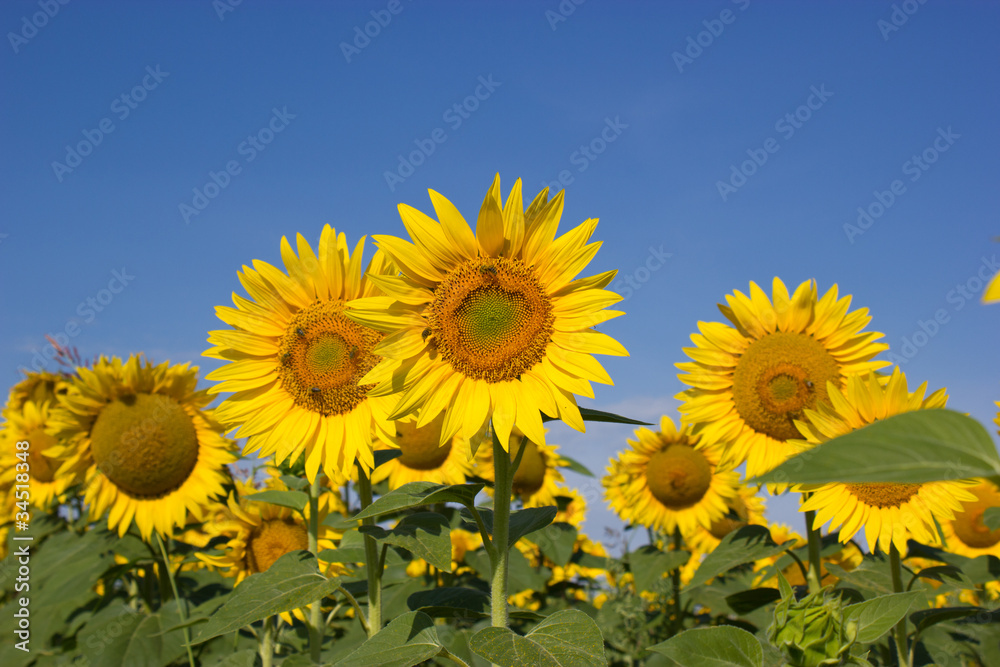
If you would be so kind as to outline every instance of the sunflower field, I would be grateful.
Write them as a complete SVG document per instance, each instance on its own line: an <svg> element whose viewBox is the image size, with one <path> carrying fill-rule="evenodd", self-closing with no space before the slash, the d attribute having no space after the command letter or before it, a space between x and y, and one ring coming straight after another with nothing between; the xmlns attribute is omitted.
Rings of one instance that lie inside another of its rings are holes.
<svg viewBox="0 0 1000 667"><path fill-rule="evenodd" d="M601 325L622 315L611 271L590 275L587 266L601 247L594 218L561 231L565 191L524 198L520 179L504 195L497 175L476 215L463 215L447 197L430 190L431 211L398 205L408 238L374 234L374 250L326 225L314 245L303 234L280 238L281 267L255 259L241 268L231 305L219 305L204 355L222 363L203 378L191 363L156 362L139 353L88 358L60 345L58 371L30 372L8 392L0 435L0 496L4 505L0 665L251 667L457 665L807 667L842 665L1000 666L1000 461L989 428L948 405L948 394L877 358L888 348L867 312L833 286L774 284L724 295L719 321L693 323L692 346L677 351L680 411L651 423L579 406L577 397L594 397L592 383L613 383L598 357L630 354ZM553 420L585 432L587 421L632 424L635 435L611 449L606 471L590 471L546 435ZM582 531L589 504L609 505L634 540L608 544ZM798 498L801 521L793 527L768 520L766 502L782 495ZM571 487L563 471L599 477L602 495ZM1000 282L994 277L982 300L1000 301Z"/></svg>

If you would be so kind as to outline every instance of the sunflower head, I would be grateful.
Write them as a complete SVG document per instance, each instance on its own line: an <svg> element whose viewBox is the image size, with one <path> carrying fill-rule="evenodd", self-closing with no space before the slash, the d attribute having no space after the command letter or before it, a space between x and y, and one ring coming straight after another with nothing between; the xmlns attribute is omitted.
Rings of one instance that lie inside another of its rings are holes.
<svg viewBox="0 0 1000 667"><path fill-rule="evenodd" d="M970 480L920 483L889 483L875 482L804 485L799 488L806 493L800 511L816 511L815 529L831 520L831 529L841 526L839 538L844 543L864 527L866 540L871 551L877 546L886 553L893 544L901 554L906 554L906 542L910 537L926 544L938 543L935 522L951 521L964 502L975 502L975 496L968 491ZM896 367L889 378L872 373L849 378L843 391L832 384L828 387L830 403L819 405L817 410L806 410L806 421L797 425L806 438L802 447L809 447L894 415L914 410L943 408L948 400L943 388L925 398L926 382L913 392L908 391L905 375Z"/></svg>
<svg viewBox="0 0 1000 667"><path fill-rule="evenodd" d="M628 355L622 345L593 327L622 313L603 310L621 297L604 289L614 277L614 271L583 279L574 279L592 258L601 244L588 242L598 222L590 219L557 239L556 233L563 206L562 192L549 201L546 189L525 209L519 179L503 202L498 175L480 208L475 233L451 202L433 190L429 192L438 220L402 203L398 209L413 243L390 236L375 236L376 241L400 269L402 275L378 280L387 296L351 301L346 315L387 335L374 351L385 358L362 381L376 383L376 396L402 390L391 416L395 420L420 410L429 419L443 412L442 444L459 432L469 439L491 419L498 440L509 451L510 435L515 428L535 443L545 443L540 411L584 430L574 394L593 396L590 381L611 384L611 379L592 354Z"/></svg>
<svg viewBox="0 0 1000 667"><path fill-rule="evenodd" d="M738 482L736 494L725 499L726 509L722 516L712 521L707 528L699 527L688 539L695 551L702 553L708 553L715 549L728 534L748 525L756 525L767 526L765 515L765 501L761 496L758 488Z"/></svg>
<svg viewBox="0 0 1000 667"><path fill-rule="evenodd" d="M15 483L16 475L25 469L20 464L27 463L27 472L31 479L30 500L37 508L48 510L53 502L60 503L64 501L67 490L82 481L83 477L79 468L58 473L61 465L59 440L45 429L52 427L53 393L46 398L43 392L37 392L43 395L40 403L31 398L24 400L16 409L13 402L4 410L7 421L4 429L6 442L0 455L5 462L0 471L0 488L9 488ZM14 446L20 442L27 442L27 449L20 449Z"/></svg>
<svg viewBox="0 0 1000 667"><path fill-rule="evenodd" d="M992 555L1000 557L1000 529L991 530L984 524L983 517L986 508L1000 507L1000 488L988 480L977 480L979 484L967 490L974 496L975 500L962 502L961 509L955 511L953 520L941 523L947 550L962 555L973 558L983 555Z"/></svg>
<svg viewBox="0 0 1000 667"><path fill-rule="evenodd" d="M134 520L143 538L148 540L153 530L165 536L185 523L188 511L196 512L210 497L222 494L222 484L229 478L224 466L236 459L231 443L222 436L221 427L204 408L211 399L205 391L196 391L197 368L166 363L155 366L137 355L127 360L100 358L92 369L82 368L52 413L48 430L60 442L45 453L61 460L56 476L83 475L87 486L84 496L93 520L109 511L108 524L123 536Z"/></svg>
<svg viewBox="0 0 1000 667"><path fill-rule="evenodd" d="M25 373L25 378L11 388L8 400L4 410L4 417L9 419L7 412L18 412L28 400L33 401L37 404L57 402L57 397L66 393L70 383L70 379L67 375L50 373L46 371L37 372L31 371Z"/></svg>
<svg viewBox="0 0 1000 667"><path fill-rule="evenodd" d="M472 464L468 457L468 445L460 435L454 436L450 441L440 444L440 434L444 418L442 413L426 424L420 426L418 418L409 418L395 421L393 436L376 445L376 449L400 449L401 455L376 468L372 474L373 484L388 479L391 490L413 481L427 481L443 484L463 484L472 471Z"/></svg>
<svg viewBox="0 0 1000 667"><path fill-rule="evenodd" d="M565 482L559 468L565 466L565 462L557 453L558 445L539 444L516 431L510 437L509 459L513 463L519 451L523 450L518 468L514 473L512 483L513 495L520 498L525 507L535 507L557 505L556 495L561 491L558 485ZM481 447L475 456L474 474L489 482L495 482L495 471L492 447Z"/></svg>
<svg viewBox="0 0 1000 667"><path fill-rule="evenodd" d="M836 285L819 299L814 281L803 282L790 297L782 281L775 277L771 298L753 282L748 296L738 291L726 296L727 305L718 306L731 325L714 322L698 324L701 333L692 335L695 347L684 349L693 361L676 364L685 373L678 377L691 388L678 395L685 421L714 440L728 443L726 458L734 466L746 461L749 478L764 473L799 451L792 442L801 437L795 423L809 410L828 400L828 386L842 387L846 377L889 365L871 359L889 346L875 342L882 334L861 332L870 320L866 308L849 312L851 296L839 298Z"/></svg>

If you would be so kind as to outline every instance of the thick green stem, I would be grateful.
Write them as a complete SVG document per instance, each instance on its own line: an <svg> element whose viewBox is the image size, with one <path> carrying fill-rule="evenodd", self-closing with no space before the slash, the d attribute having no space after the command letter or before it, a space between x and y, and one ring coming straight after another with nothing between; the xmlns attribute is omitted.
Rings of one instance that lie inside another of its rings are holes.
<svg viewBox="0 0 1000 667"><path fill-rule="evenodd" d="M324 625L321 606L322 600L318 599L310 603L309 608L310 612L308 626L310 653L311 659L317 664L321 662L321 649L323 638ZM309 498L308 547L310 552L318 559L319 506L320 484L320 476L318 472L316 477L309 486Z"/></svg>
<svg viewBox="0 0 1000 667"><path fill-rule="evenodd" d="M365 561L368 583L368 633L370 638L378 633L382 626L381 611L381 561L376 540L368 534L364 536L365 553ZM362 511L372 504L372 488L370 479L364 469L359 464L358 469L358 489ZM375 521L372 517L361 520L363 525L374 525Z"/></svg>
<svg viewBox="0 0 1000 667"><path fill-rule="evenodd" d="M495 474L494 501L493 540L496 556L492 563L491 584L491 618L493 627L508 627L509 621L508 599L509 533L510 510L513 476L509 454L502 446L491 426Z"/></svg>
<svg viewBox="0 0 1000 667"><path fill-rule="evenodd" d="M160 534L156 533L158 543L163 559L162 567L167 577L174 596L178 611L179 618L182 623L186 623L187 619L187 615L185 607L185 602L179 594L175 579L170 562L167 549ZM191 643L191 634L189 626L184 626L183 631L188 660L190 667L194 667L195 663Z"/></svg>
<svg viewBox="0 0 1000 667"><path fill-rule="evenodd" d="M273 667L275 628L275 616L268 616L263 623L263 628L259 642L259 654L261 658L262 667Z"/></svg>
<svg viewBox="0 0 1000 667"><path fill-rule="evenodd" d="M907 667L910 663L907 654L907 628L906 615L895 625L893 633L896 646L897 658L900 667ZM889 556L893 587L894 593L900 593L904 592L902 580L902 571L900 555L894 543L890 549Z"/></svg>
<svg viewBox="0 0 1000 667"><path fill-rule="evenodd" d="M680 567L673 569L672 576L673 595L672 602L672 628L674 634L681 630L683 626L682 617L681 592L681 576ZM682 537L679 527L676 527L672 537L673 551L679 551L682 547Z"/></svg>
<svg viewBox="0 0 1000 667"><path fill-rule="evenodd" d="M821 536L819 530L813 527L815 516L815 511L806 511L805 517L807 532L809 562L807 582L810 593L817 593L822 589L821 550Z"/></svg>

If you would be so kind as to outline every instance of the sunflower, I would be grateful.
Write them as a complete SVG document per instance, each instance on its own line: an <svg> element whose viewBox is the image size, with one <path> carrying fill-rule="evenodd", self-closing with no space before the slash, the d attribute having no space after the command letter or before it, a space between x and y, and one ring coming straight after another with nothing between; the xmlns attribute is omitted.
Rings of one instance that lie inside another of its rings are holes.
<svg viewBox="0 0 1000 667"><path fill-rule="evenodd" d="M132 355L124 364L120 358L100 358L91 369L81 368L49 420L49 431L60 442L45 453L62 461L55 477L82 474L86 485L84 496L93 521L109 510L108 525L123 536L134 520L143 538L148 540L154 530L165 536L185 523L188 510L195 511L212 496L221 495L229 474L223 467L237 459L219 426L204 408L211 400L206 391L196 391L197 369L185 364L171 366L168 362L154 366L148 361Z"/></svg>
<svg viewBox="0 0 1000 667"><path fill-rule="evenodd" d="M385 442L376 444L376 449L399 449L403 454L375 469L372 474L373 484L387 479L391 490L413 481L426 481L447 485L464 483L473 470L468 455L468 444L461 435L457 434L448 442L439 447L439 435L445 416L441 414L428 424L418 428L416 419L412 418L395 421L394 435Z"/></svg>
<svg viewBox="0 0 1000 667"><path fill-rule="evenodd" d="M587 507L585 498L577 489L566 487L558 487L555 492L554 496L558 506L562 508L557 513L554 522L568 523L578 529L582 528L585 519Z"/></svg>
<svg viewBox="0 0 1000 667"><path fill-rule="evenodd" d="M901 554L905 554L908 537L926 544L938 543L935 522L952 521L964 502L976 502L976 497L966 489L973 483L966 481L947 481L920 483L887 483L875 482L802 485L799 490L806 492L799 511L816 511L814 529L830 521L832 530L840 525L839 539L842 543L852 538L863 526L869 552L877 546L886 553L893 544ZM805 410L807 422L797 422L799 429L807 437L806 448L894 415L914 410L943 408L948 400L943 388L924 398L926 382L912 393L908 391L905 375L896 367L887 381L874 373L849 378L844 391L829 383L827 391L831 404L820 404L818 410Z"/></svg>
<svg viewBox="0 0 1000 667"><path fill-rule="evenodd" d="M1000 529L988 530L983 521L984 510L991 507L1000 507L1000 488L988 480L980 480L979 484L967 490L974 496L976 500L963 502L961 509L956 510L953 520L940 522L947 550L957 554L973 558L984 555L1000 556Z"/></svg>
<svg viewBox="0 0 1000 667"><path fill-rule="evenodd" d="M0 455L4 462L0 468L0 488L8 488L14 484L18 473L27 472L30 477L30 502L39 509L48 510L53 502L61 503L68 488L82 481L82 475L79 470L57 474L61 461L51 456L52 448L58 444L57 439L45 430L50 421L52 403L49 399L38 402L27 398L17 409L12 404L4 412L7 419L5 432L9 445L4 447ZM21 441L29 442L27 450L16 449L14 444Z"/></svg>
<svg viewBox="0 0 1000 667"><path fill-rule="evenodd" d="M985 303L992 303L1000 301L1000 272L997 272L986 287L982 296L982 301Z"/></svg>
<svg viewBox="0 0 1000 667"><path fill-rule="evenodd" d="M729 533L748 525L756 525L767 526L765 515L765 500L758 494L758 489L739 482L736 495L726 499L726 510L723 516L711 522L708 528L700 527L686 538L694 550L702 554L707 554L714 550Z"/></svg>
<svg viewBox="0 0 1000 667"><path fill-rule="evenodd" d="M520 449L524 450L518 469L514 472L512 489L513 495L520 498L524 507L558 506L557 496L560 492L559 484L563 483L564 479L558 468L567 464L556 452L558 445L549 445L530 440L516 430L510 436L508 455L512 463ZM474 475L492 483L496 480L492 447L479 447L475 457Z"/></svg>
<svg viewBox="0 0 1000 667"><path fill-rule="evenodd" d="M9 397L3 413L6 419L9 411L19 411L25 403L30 400L39 403L49 402L54 403L59 395L63 395L67 392L70 382L70 377L63 374L55 374L47 371L35 372L25 372L25 378L12 387L9 393Z"/></svg>
<svg viewBox="0 0 1000 667"><path fill-rule="evenodd" d="M307 477L314 480L321 467L329 477L340 480L349 477L356 460L369 470L373 467L372 426L388 438L386 417L395 399L366 396L369 386L359 380L380 360L373 350L383 337L381 333L348 320L343 313L346 300L377 295L376 279L394 272L382 253L375 253L366 274L362 273L363 237L351 254L345 237L326 224L321 234L317 256L301 233L297 237L298 256L284 236L279 247L287 274L267 263L255 260L252 268L244 266L239 278L251 299L233 294L234 307L216 307L217 316L234 329L210 332L208 342L214 345L203 355L231 362L208 374L207 379L221 381L210 389L210 393L233 392L216 410L217 417L229 428L239 427L239 436L247 438L244 455L258 450L261 456L275 455L275 461L296 460L304 452Z"/></svg>
<svg viewBox="0 0 1000 667"><path fill-rule="evenodd" d="M875 342L883 334L860 332L870 320L866 308L848 312L851 296L839 298L836 284L820 299L814 281L803 282L790 298L782 280L774 278L772 300L752 281L749 297L738 291L726 296L729 306L719 305L721 312L734 326L716 322L698 322L701 333L690 336L696 347L683 349L694 361L675 364L685 373L677 377L691 388L678 395L684 423L691 423L710 440L728 442L726 458L733 467L747 461L746 475L751 478L765 473L801 450L792 443L801 437L793 422L827 399L828 382L841 388L847 376L884 367L889 363L871 359L889 346Z"/></svg>
<svg viewBox="0 0 1000 667"><path fill-rule="evenodd" d="M388 296L362 299L349 303L349 318L388 334L374 351L385 359L361 381L377 383L374 396L403 392L390 418L397 419L420 410L419 426L445 412L441 443L459 433L471 438L490 418L499 441L506 450L514 426L536 443L545 443L540 411L583 432L584 426L574 394L594 397L590 381L612 384L611 378L592 354L628 355L616 340L592 328L623 313L603 309L621 300L620 296L604 289L614 277L614 271L574 280L596 253L601 243L588 243L598 221L592 218L556 239L556 231L563 208L562 191L549 202L546 188L523 210L520 179L502 206L498 174L481 205L475 235L453 204L433 190L429 194L440 222L403 203L398 209L414 244L391 236L373 237L401 270L402 276L376 279Z"/></svg>
<svg viewBox="0 0 1000 667"><path fill-rule="evenodd" d="M671 418L662 416L659 433L643 428L636 430L636 440L628 440L630 448L620 453L619 458L611 460L607 475L602 480L607 501L623 520L656 529L671 535L678 528L685 537L693 534L698 527L707 528L726 514L728 501L738 494L738 473L720 468L720 449L704 438L693 434L687 426L678 431Z"/></svg>

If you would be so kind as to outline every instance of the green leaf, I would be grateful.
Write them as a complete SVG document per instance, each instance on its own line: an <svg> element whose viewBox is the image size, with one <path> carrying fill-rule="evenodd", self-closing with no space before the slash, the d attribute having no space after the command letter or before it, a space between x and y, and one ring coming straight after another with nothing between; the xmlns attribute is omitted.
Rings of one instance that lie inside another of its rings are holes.
<svg viewBox="0 0 1000 667"><path fill-rule="evenodd" d="M293 475L282 475L280 478L283 483L291 490L298 490L300 491L309 486L309 482L303 478Z"/></svg>
<svg viewBox="0 0 1000 667"><path fill-rule="evenodd" d="M786 551L786 546L775 544L768 529L762 526L748 525L728 534L714 551L708 554L695 573L688 587L693 587L703 584L712 578L742 564L769 557Z"/></svg>
<svg viewBox="0 0 1000 667"><path fill-rule="evenodd" d="M396 618L344 659L335 663L335 667L412 667L437 655L442 649L432 618L419 611L412 611Z"/></svg>
<svg viewBox="0 0 1000 667"><path fill-rule="evenodd" d="M580 407L579 410L583 421L615 423L649 426L651 423L641 421L629 418L608 412L584 407ZM555 420L542 413L543 421L550 421Z"/></svg>
<svg viewBox="0 0 1000 667"><path fill-rule="evenodd" d="M558 511L556 507L546 506L537 508L529 508L512 512L509 519L508 542L509 548L513 548L518 539L550 525ZM480 515L488 533L493 536L493 526L494 514L492 509L477 507L476 509ZM463 510L462 515L472 521L472 514L467 510ZM478 530L478 527L469 526L469 530Z"/></svg>
<svg viewBox="0 0 1000 667"><path fill-rule="evenodd" d="M798 483L805 484L873 482L916 483L957 479L1000 476L1000 458L989 434L983 426L970 417L948 409L929 409L902 413L871 424L823 443L786 461L773 470L750 481L758 483Z"/></svg>
<svg viewBox="0 0 1000 667"><path fill-rule="evenodd" d="M839 579L838 588L846 584L863 592L877 596L890 594L894 592L892 581L887 562L876 558L866 557L859 566L849 571L831 562L823 563L827 570Z"/></svg>
<svg viewBox="0 0 1000 667"><path fill-rule="evenodd" d="M169 663L184 653L182 632L178 629L164 635L164 629L168 626L176 625L179 620L175 606L171 604L154 614L147 614L133 610L120 604L113 604L103 609L90 620L81 631L79 639L81 645L87 647L88 656L92 658L100 657L99 664L109 667L160 667Z"/></svg>
<svg viewBox="0 0 1000 667"><path fill-rule="evenodd" d="M370 535L380 542L405 549L417 557L423 559L440 570L450 572L452 568L450 526L447 518L440 514L432 512L421 512L404 517L391 531L378 526L362 526L358 529L361 533Z"/></svg>
<svg viewBox="0 0 1000 667"><path fill-rule="evenodd" d="M665 552L651 545L646 545L635 551L628 554L629 563L637 592L648 591L655 591L655 583L668 573L685 564L690 557L690 553L682 550Z"/></svg>
<svg viewBox="0 0 1000 667"><path fill-rule="evenodd" d="M982 520L985 526L991 531L1000 529L1000 507L990 507L985 510L982 516Z"/></svg>
<svg viewBox="0 0 1000 667"><path fill-rule="evenodd" d="M757 638L745 630L731 626L718 626L706 628L696 628L685 631L664 642L651 646L648 650L665 656L681 666L690 665L692 657L697 656L698 667L763 667L763 650Z"/></svg>
<svg viewBox="0 0 1000 667"><path fill-rule="evenodd" d="M726 602L733 611L740 615L744 615L766 605L781 599L783 594L777 589L764 587L764 588L749 589L732 594L726 597Z"/></svg>
<svg viewBox="0 0 1000 667"><path fill-rule="evenodd" d="M520 667L527 665L542 667L605 667L607 663L604 652L603 640L600 630L594 621L581 610L563 610L548 616L523 637L506 628L493 627L485 628L474 635L469 642L470 649L478 655L502 667Z"/></svg>
<svg viewBox="0 0 1000 667"><path fill-rule="evenodd" d="M532 541L539 546L543 555L558 566L565 567L572 557L578 533L577 529L572 525L560 522L549 525L532 536Z"/></svg>
<svg viewBox="0 0 1000 667"><path fill-rule="evenodd" d="M981 607L943 607L945 608L928 609L917 611L910 615L910 619L917 628L918 632L938 623L962 618L989 611Z"/></svg>
<svg viewBox="0 0 1000 667"><path fill-rule="evenodd" d="M220 661L214 664L213 667L261 667L262 663L258 651L250 649L246 649L225 657Z"/></svg>
<svg viewBox="0 0 1000 667"><path fill-rule="evenodd" d="M442 587L417 592L410 595L407 600L407 604L410 609L415 611L419 610L434 617L479 619L490 617L490 597L487 593L475 589L459 587Z"/></svg>
<svg viewBox="0 0 1000 667"><path fill-rule="evenodd" d="M300 491L267 490L244 496L246 499L259 502L264 502L293 509L297 511L302 512L309 502L309 495Z"/></svg>
<svg viewBox="0 0 1000 667"><path fill-rule="evenodd" d="M578 461L560 452L557 456L565 463L564 467L584 476L590 477L594 477L594 475L588 468Z"/></svg>
<svg viewBox="0 0 1000 667"><path fill-rule="evenodd" d="M373 452L374 458L374 469L402 455L402 450L398 449L388 449L386 450L377 450Z"/></svg>
<svg viewBox="0 0 1000 667"><path fill-rule="evenodd" d="M340 583L338 578L329 579L318 572L316 558L307 551L294 551L282 556L265 572L252 575L235 588L229 600L202 626L198 635L192 643L197 644L273 615L307 606L311 602L331 594Z"/></svg>
<svg viewBox="0 0 1000 667"><path fill-rule="evenodd" d="M906 616L912 606L924 598L923 592L912 591L905 593L895 593L874 598L867 601L846 606L843 613L844 624L854 621L858 624L857 641L862 644L872 643L877 641L892 629L899 620Z"/></svg>
<svg viewBox="0 0 1000 667"><path fill-rule="evenodd" d="M916 575L919 578L923 578L932 579L944 583L946 578L960 583L969 580L959 568L951 565L941 565L929 567L919 571Z"/></svg>
<svg viewBox="0 0 1000 667"><path fill-rule="evenodd" d="M380 497L354 517L357 520L384 515L415 507L438 503L451 502L459 503L466 506L472 506L476 496L485 485L483 483L452 485L442 485L424 481L419 481L406 484Z"/></svg>

